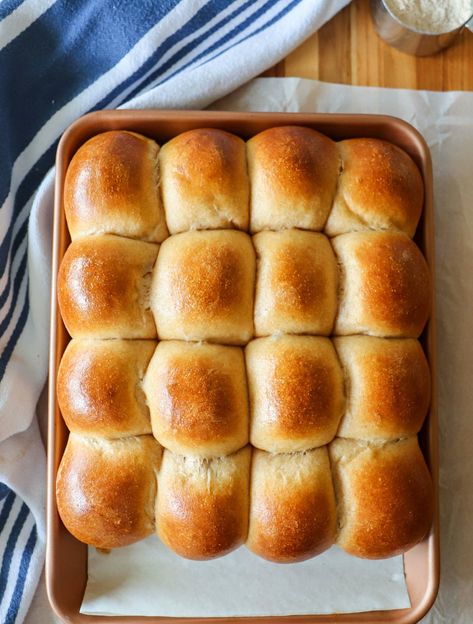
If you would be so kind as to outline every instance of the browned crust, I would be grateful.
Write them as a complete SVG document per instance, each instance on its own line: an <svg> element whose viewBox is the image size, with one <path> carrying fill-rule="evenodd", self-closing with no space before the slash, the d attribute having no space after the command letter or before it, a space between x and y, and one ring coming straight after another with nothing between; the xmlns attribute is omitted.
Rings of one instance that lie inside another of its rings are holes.
<svg viewBox="0 0 473 624"><path fill-rule="evenodd" d="M155 341L114 341L72 340L68 345L60 363L57 380L57 393L58 403L63 417L69 430L86 435L101 436L109 438L147 434L151 433L149 413L141 386L144 373L156 346Z"/></svg>
<svg viewBox="0 0 473 624"><path fill-rule="evenodd" d="M252 342L246 348L247 367L250 392L252 427L252 444L270 452L289 452L295 450L304 450L329 443L335 435L344 405L343 376L334 348L328 339L308 336L283 336L270 338L262 338Z"/></svg>
<svg viewBox="0 0 473 624"><path fill-rule="evenodd" d="M368 323L381 327L390 326L396 327L407 336L417 337L424 327L430 313L431 301L431 288L430 277L426 261L415 243L403 235L388 234L380 233L374 245L367 240L361 244L355 252L358 263L364 268L365 277L362 297L368 318Z"/></svg>
<svg viewBox="0 0 473 624"><path fill-rule="evenodd" d="M258 134L249 140L247 144L249 169L251 184L251 231L256 232L262 229L276 229L298 227L306 229L322 230L330 210L337 182L339 161L335 143L325 136L307 127L295 126L283 126L269 129ZM281 205L294 205L294 212L288 211L282 216Z"/></svg>
<svg viewBox="0 0 473 624"><path fill-rule="evenodd" d="M214 316L226 315L238 305L240 298L240 290L245 278L242 268L240 251L225 244L213 247L204 243L195 245L176 267L172 274L170 288L179 295L180 301L175 303L192 315L196 309L206 313L211 320Z"/></svg>
<svg viewBox="0 0 473 624"><path fill-rule="evenodd" d="M232 344L246 343L253 333L253 300L255 265L255 254L249 236L242 232L231 230L188 232L178 234L165 241L161 247L153 278L152 303L160 338L168 339L210 340Z"/></svg>
<svg viewBox="0 0 473 624"><path fill-rule="evenodd" d="M433 505L431 479L414 438L382 445L337 440L331 445L341 522L340 545L357 556L379 558L402 552L421 539L430 525ZM128 544L149 534L154 471L159 463L159 447L147 436L107 442L71 434L58 475L57 489L58 507L66 525L77 538L105 549ZM155 143L132 133L112 132L95 137L79 150L68 169L64 199L72 238L98 232L109 232L156 241L167 235L157 191ZM74 242L63 259L58 284L60 305L69 332L76 336L150 338L156 335L147 300L149 277L158 246L107 235ZM167 494L157 512L162 540L183 556L202 560L230 552L246 538L249 448L241 450L230 478L217 472L200 480L182 462L163 478ZM320 484L315 477L300 483L299 467L288 461L289 470L257 475L264 465L255 451L252 488L259 493L250 510L254 528L247 543L256 552L273 561L298 561L319 553L333 542L334 503L329 471L319 467ZM430 310L430 283L426 263L417 247L403 236L384 232L369 240L359 237L349 253L365 283L358 294L363 310L360 331L407 336L419 336ZM362 229L399 229L412 237L421 211L424 192L419 172L409 157L396 147L382 141L359 139L338 144L345 165L338 190ZM247 152L260 161L264 193L300 203L308 212L315 211L309 223L287 222L276 226L321 229L326 218L326 207L334 192L338 160L333 142L306 127L273 128L251 139ZM170 278L180 322L229 322L230 330L246 325L236 343L244 343L252 333L248 312L254 287L248 266L254 266L254 252L246 235L246 243L209 248L189 247L175 275ZM183 365L175 362L169 378L177 408L171 428L189 426L189 439L202 444L219 437L220 415L232 415L234 381L201 363L183 373ZM304 435L318 424L327 425L332 397L325 391L332 379L323 365L288 355L269 394L277 405L286 403L280 414L278 434ZM365 401L378 404L387 429L412 424L425 409L430 386L423 362L392 358L374 352L364 363L371 378ZM184 151L193 177L204 174L203 197L209 184L224 188L224 194L235 195L236 179L246 175L231 158L242 150L241 139L220 131L202 129L181 135L168 144L169 150ZM281 288L279 303L294 317L313 316L318 297L325 294L326 271L311 271L305 251L286 248L273 253L275 267L268 284L269 295ZM134 403L127 383L136 372L112 364L108 381L101 383L100 360L83 360L83 380L88 398L81 417L104 436L95 404L102 403L103 416L120 425L119 404ZM65 391L69 372L63 363L58 384L59 401L70 411L76 410L78 398ZM184 424L182 420L190 390L197 411ZM226 227L247 228L247 218L229 217ZM103 189L102 196L94 185L94 159ZM192 195L192 184L182 176L184 195ZM314 416L312 399L317 394L321 414ZM295 484L286 489L288 474ZM157 210L142 210L149 203ZM191 338L209 338L205 333ZM276 457L264 454L270 463Z"/></svg>
<svg viewBox="0 0 473 624"><path fill-rule="evenodd" d="M144 386L150 408L154 435L163 445L176 452L196 454L205 457L218 456L234 452L248 443L248 403L243 353L240 348L175 341L161 341L146 374Z"/></svg>
<svg viewBox="0 0 473 624"><path fill-rule="evenodd" d="M156 510L157 515L156 520L158 534L163 543L179 555L189 559L204 560L222 556L235 549L245 541L247 535L249 491L249 478L250 448L246 447L233 455L211 460L191 459L176 455L167 450L164 453L162 466L159 476L159 489Z"/></svg>
<svg viewBox="0 0 473 624"><path fill-rule="evenodd" d="M389 557L403 553L423 539L431 525L433 513L433 492L432 481L415 436L404 440L377 445L337 439L331 444L330 451L337 497L340 527L337 543L350 554L360 557L374 559Z"/></svg>
<svg viewBox="0 0 473 624"><path fill-rule="evenodd" d="M289 314L297 314L308 315L327 295L327 287L325 269L308 261L307 250L303 248L299 249L288 245L277 250L272 259L274 268L268 288L274 293L275 305L279 307L285 307Z"/></svg>
<svg viewBox="0 0 473 624"><path fill-rule="evenodd" d="M156 338L156 329L149 307L149 285L151 281L151 273L158 251L158 246L152 244L109 235L80 238L71 244L64 255L58 274L58 298L62 317L71 337L118 338Z"/></svg>
<svg viewBox="0 0 473 624"><path fill-rule="evenodd" d="M332 419L335 395L333 391L334 379L333 371L329 370L326 363L320 360L312 360L299 356L289 356L278 368L277 375L273 380L272 386L268 391L270 402L278 411L278 426L279 434L283 433L287 434L295 430L302 435L306 435L315 428L319 430L324 429L331 423Z"/></svg>
<svg viewBox="0 0 473 624"><path fill-rule="evenodd" d="M327 451L325 447L305 453L274 455L257 450L253 452L249 533L247 543L248 548L263 558L280 563L291 563L304 560L321 553L333 544L336 525L336 509Z"/></svg>
<svg viewBox="0 0 473 624"><path fill-rule="evenodd" d="M68 166L64 186L64 204L67 221L72 238L98 233L109 233L156 242L161 241L168 235L159 193L158 156L159 147L155 142L138 134L124 131L110 131L96 135L79 148Z"/></svg>
<svg viewBox="0 0 473 624"><path fill-rule="evenodd" d="M80 541L101 548L108 549L128 545L146 537L154 531L153 508L156 493L156 476L162 449L151 436L132 437L111 441L83 437L71 433L58 471L56 489L58 511L65 526Z"/></svg>
<svg viewBox="0 0 473 624"><path fill-rule="evenodd" d="M256 335L263 336L278 332L293 333L308 333L328 335L331 331L336 312L337 296L337 272L335 258L327 238L321 234L296 230L287 230L280 232L262 232L254 236L254 244L258 254L258 264L255 307L255 325Z"/></svg>
<svg viewBox="0 0 473 624"><path fill-rule="evenodd" d="M163 199L170 230L173 234L179 232L192 229L236 228L247 230L249 218L249 185L245 155L245 144L239 137L218 129L204 128L182 133L164 145L160 153Z"/></svg>
<svg viewBox="0 0 473 624"><path fill-rule="evenodd" d="M334 343L347 375L347 387L348 393L347 412L341 422L338 436L367 439L408 437L418 433L421 427L430 403L431 385L429 368L425 355L419 342L413 339L390 339L360 336L335 338Z"/></svg>
<svg viewBox="0 0 473 624"><path fill-rule="evenodd" d="M389 229L403 231L411 238L414 234L423 208L424 190L421 174L413 161L406 152L389 142L371 138L358 138L342 141L337 144L341 158L342 170L334 205L334 213L327 223L327 230L330 235L336 235L355 229ZM337 214L341 200L351 222L341 223Z"/></svg>
<svg viewBox="0 0 473 624"><path fill-rule="evenodd" d="M395 232L360 232L341 235L333 240L334 249L342 265L342 282L341 303L335 327L335 334L351 334L364 333L375 336L417 338L421 333L430 315L432 290L429 270L425 259L418 247L406 234ZM353 283L358 283L359 287L355 288Z"/></svg>

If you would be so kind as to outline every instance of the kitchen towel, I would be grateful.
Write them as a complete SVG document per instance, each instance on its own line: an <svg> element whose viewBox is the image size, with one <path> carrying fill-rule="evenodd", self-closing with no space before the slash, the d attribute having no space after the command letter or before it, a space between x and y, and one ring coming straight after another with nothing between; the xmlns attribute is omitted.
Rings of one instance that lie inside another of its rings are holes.
<svg viewBox="0 0 473 624"><path fill-rule="evenodd" d="M117 107L127 102L130 107L202 108L277 63L349 1L345 0L110 0L92 1L52 0L4 0L0 4L0 298L0 552L2 559L0 574L0 620L7 624L23 621L41 571L45 541L44 516L45 469L40 437L33 421L36 403L46 378L49 300L49 241L37 233L46 231L36 226L27 233L34 195L53 162L57 142L64 129L79 116L91 110ZM38 209L32 216L31 224L49 218ZM46 185L44 194L52 192Z"/></svg>

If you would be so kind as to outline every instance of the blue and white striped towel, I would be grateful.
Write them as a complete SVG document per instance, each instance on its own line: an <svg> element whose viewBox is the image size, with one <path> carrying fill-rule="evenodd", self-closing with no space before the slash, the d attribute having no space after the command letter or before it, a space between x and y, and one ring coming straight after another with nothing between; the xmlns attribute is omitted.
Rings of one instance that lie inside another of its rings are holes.
<svg viewBox="0 0 473 624"><path fill-rule="evenodd" d="M138 108L203 108L279 61L349 1L345 0L0 0L0 408L0 549L2 556L0 575L0 622L10 624L24 619L41 572L45 538L44 515L45 479L44 455L34 414L37 401L46 378L48 331L50 238L53 176L51 171L34 198L37 190L52 165L58 137L71 122L88 111L123 106Z"/></svg>

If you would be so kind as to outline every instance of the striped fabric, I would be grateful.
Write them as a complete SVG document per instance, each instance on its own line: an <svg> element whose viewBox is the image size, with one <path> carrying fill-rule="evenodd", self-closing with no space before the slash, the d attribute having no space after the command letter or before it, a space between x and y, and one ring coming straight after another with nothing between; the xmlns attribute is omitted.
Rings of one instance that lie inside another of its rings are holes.
<svg viewBox="0 0 473 624"><path fill-rule="evenodd" d="M20 444L19 433L28 429L34 416L37 400L46 377L48 330L49 233L36 227L46 220L36 214L28 236L28 223L35 193L53 163L56 144L64 129L79 116L91 110L120 107L202 108L278 62L345 4L345 0L0 0L0 429L0 474L1 488L0 550L3 556L0 577L0 622L21 622L40 574L44 547L44 495L42 466L32 464L31 454L18 452L7 466L1 460ZM51 195L51 178L39 204ZM35 430L36 454L42 444Z"/></svg>
<svg viewBox="0 0 473 624"><path fill-rule="evenodd" d="M31 560L35 556L38 537L35 520L25 503L6 485L0 484L0 550L3 554L0 575L1 622L5 624L12 624L16 619L21 607L21 600L28 576Z"/></svg>

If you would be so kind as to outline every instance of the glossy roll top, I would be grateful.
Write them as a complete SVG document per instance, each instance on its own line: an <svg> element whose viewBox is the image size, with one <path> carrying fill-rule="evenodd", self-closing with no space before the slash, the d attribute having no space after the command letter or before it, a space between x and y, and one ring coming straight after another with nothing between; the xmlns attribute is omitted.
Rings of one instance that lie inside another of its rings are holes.
<svg viewBox="0 0 473 624"><path fill-rule="evenodd" d="M70 532L79 540L97 547L107 549L128 545L146 537L152 533L154 528L154 506L156 495L156 477L161 457L161 448L152 436L127 437L114 440L86 437L71 432L57 475L56 496L58 510L62 520Z"/></svg>
<svg viewBox="0 0 473 624"><path fill-rule="evenodd" d="M149 295L151 280L151 274L158 252L158 246L153 244L110 235L83 237L71 243L64 256L58 273L58 299L62 317L68 331L73 338L100 338L148 339L156 337L156 327L150 310Z"/></svg>
<svg viewBox="0 0 473 624"><path fill-rule="evenodd" d="M230 455L212 458L178 454L165 449L160 466L161 446L150 436L128 437L115 440L85 437L71 432L58 474L56 494L59 514L68 529L78 540L102 548L113 548L133 543L156 531L165 545L182 557L201 560L223 556L243 544L260 556L278 563L289 563L311 558L336 543L347 552L359 557L373 559L388 557L404 552L422 540L431 525L433 513L433 491L431 478L415 437L386 442L360 441L337 438L329 445L330 463L326 446L301 452L287 453L269 453L247 446Z"/></svg>
<svg viewBox="0 0 473 624"><path fill-rule="evenodd" d="M210 457L216 457L232 453L248 443L248 411L247 388L243 353L240 348L202 343L192 343L176 341L161 341L157 347L146 373L144 388L150 409L153 432L157 440L164 446L177 453Z"/></svg>
<svg viewBox="0 0 473 624"><path fill-rule="evenodd" d="M106 233L160 243L169 235L189 230L238 229L255 233L264 230L298 229L324 232L331 237L360 230L392 230L414 235L422 211L424 192L421 174L411 157L403 150L387 141L371 138L358 138L335 142L311 128L300 126L282 126L262 131L245 142L234 134L215 128L193 129L178 135L159 148L156 142L135 132L109 131L92 137L77 150L67 169L64 191L64 206L71 238Z"/></svg>
<svg viewBox="0 0 473 624"><path fill-rule="evenodd" d="M335 436L345 403L342 371L331 341L327 338L283 335L253 340L246 348L246 359L250 396L250 441L254 446L272 453L301 451L328 444Z"/></svg>
<svg viewBox="0 0 473 624"><path fill-rule="evenodd" d="M331 240L340 266L340 298L338 312L334 330L334 335L366 334L375 336L417 338L421 333L430 315L431 303L431 285L428 267L424 257L413 241L406 234L394 232L361 232L345 234Z"/></svg>
<svg viewBox="0 0 473 624"><path fill-rule="evenodd" d="M233 228L247 230L249 218L249 184L247 171L244 140L222 130L206 128L184 132L165 144L159 154L161 177L161 187L167 222L170 233L174 234L188 230L229 229Z"/></svg>
<svg viewBox="0 0 473 624"><path fill-rule="evenodd" d="M168 450L165 451L159 477L158 494L156 506L156 527L160 539L176 553L187 558L203 560L226 554L245 542L247 535L249 503L249 475L251 452L248 446L232 455L211 459L177 455Z"/></svg>
<svg viewBox="0 0 473 624"><path fill-rule="evenodd" d="M251 495L249 529L247 545L252 551L268 560L283 563L288 563L305 560L322 552L332 545L335 539L336 521L336 508L327 449L321 448L302 453L286 454L271 454L258 450L254 450L251 477Z"/></svg>
<svg viewBox="0 0 473 624"><path fill-rule="evenodd" d="M203 340L225 344L245 344L253 335L253 301L255 270L255 256L250 237L243 232L228 230L186 232L170 237L161 246L153 276L151 303L160 339Z"/></svg>
<svg viewBox="0 0 473 624"><path fill-rule="evenodd" d="M429 407L431 392L431 387L429 367L420 343L413 339L391 339L362 336L349 336L337 338L333 341L345 374L346 406L337 434L342 437L369 440L382 439L386 440L415 435L419 432Z"/></svg>
<svg viewBox="0 0 473 624"><path fill-rule="evenodd" d="M247 146L248 165L251 189L251 231L255 233L264 230L278 230L293 228L318 231L322 230L330 212L336 188L339 170L339 157L337 153L336 144L327 137L309 128L296 126L284 126L265 130L249 140Z"/></svg>
<svg viewBox="0 0 473 624"><path fill-rule="evenodd" d="M433 513L433 491L431 477L415 436L402 440L378 444L347 440L338 437L330 446L330 455L334 477L335 490L338 503L338 529L337 544L349 553L359 557L374 559L388 557L404 552L423 539L431 525Z"/></svg>
<svg viewBox="0 0 473 624"><path fill-rule="evenodd" d="M95 136L80 147L71 160L66 175L64 189L64 208L72 241L82 236L107 233L154 242L160 242L166 238L168 233L159 191L158 146L154 141L136 133L121 131L110 131Z"/></svg>
<svg viewBox="0 0 473 624"><path fill-rule="evenodd" d="M423 183L419 170L408 154L398 147L386 141L370 138L358 138L338 142L341 172L332 208L325 227L326 233L330 236L336 236L344 233L365 230L391 230L403 232L412 237L415 232L422 210L424 195Z"/></svg>
<svg viewBox="0 0 473 624"><path fill-rule="evenodd" d="M117 438L151 433L151 423L145 395L142 389L143 378L156 346L155 341L107 340L73 339L68 345L60 363L57 381L57 399L63 417L70 431L84 435L108 438Z"/></svg>
<svg viewBox="0 0 473 624"><path fill-rule="evenodd" d="M262 232L253 237L253 241L257 255L256 287L254 317L256 337L280 333L327 335L331 333L337 309L337 288L338 280L336 260L328 239L322 234L291 229L280 232Z"/></svg>

